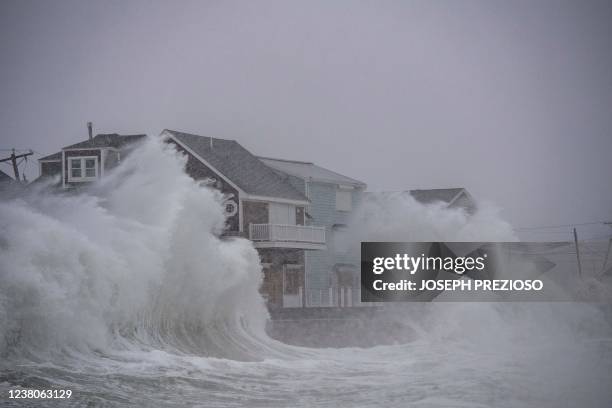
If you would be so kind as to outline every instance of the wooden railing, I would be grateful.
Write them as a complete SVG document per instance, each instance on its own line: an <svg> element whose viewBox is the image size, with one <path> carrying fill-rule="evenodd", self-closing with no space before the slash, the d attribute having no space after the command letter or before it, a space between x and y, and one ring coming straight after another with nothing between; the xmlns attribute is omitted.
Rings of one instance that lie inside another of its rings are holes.
<svg viewBox="0 0 612 408"><path fill-rule="evenodd" d="M249 238L254 241L304 242L308 243L325 244L325 227L275 224L249 224Z"/></svg>

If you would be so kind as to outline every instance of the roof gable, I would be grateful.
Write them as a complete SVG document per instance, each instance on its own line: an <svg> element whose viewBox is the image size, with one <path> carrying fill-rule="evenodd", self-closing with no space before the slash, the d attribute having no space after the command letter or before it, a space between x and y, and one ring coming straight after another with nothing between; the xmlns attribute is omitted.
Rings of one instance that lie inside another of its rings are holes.
<svg viewBox="0 0 612 408"><path fill-rule="evenodd" d="M427 204L440 201L448 204L452 203L457 196L465 190L462 188L450 188L448 189L430 189L424 190L418 189L409 191L410 195L416 200L424 204Z"/></svg>
<svg viewBox="0 0 612 408"><path fill-rule="evenodd" d="M241 190L250 195L273 198L279 198L305 202L309 200L294 188L279 175L255 156L234 140L220 139L170 130L164 130L163 134L171 137L177 142L195 153L200 160L205 160L208 165L232 182Z"/></svg>
<svg viewBox="0 0 612 408"><path fill-rule="evenodd" d="M61 161L62 152L58 152L53 154L37 159L39 160L37 161Z"/></svg>

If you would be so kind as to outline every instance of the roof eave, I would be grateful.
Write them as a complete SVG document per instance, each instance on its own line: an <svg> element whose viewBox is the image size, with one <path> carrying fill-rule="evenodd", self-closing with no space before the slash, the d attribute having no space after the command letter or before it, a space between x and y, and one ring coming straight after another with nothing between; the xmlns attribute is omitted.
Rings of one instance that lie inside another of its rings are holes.
<svg viewBox="0 0 612 408"><path fill-rule="evenodd" d="M290 198L273 196L266 196L250 193L243 188L239 186L227 176L214 166L207 160L200 155L186 143L176 136L175 131L165 129L160 133L160 137L168 138L172 140L191 154L198 160L208 167L220 176L229 184L238 191L241 199L260 201L269 201L281 203L286 203L298 205L309 205L311 201L294 198ZM296 193L301 194L296 191Z"/></svg>

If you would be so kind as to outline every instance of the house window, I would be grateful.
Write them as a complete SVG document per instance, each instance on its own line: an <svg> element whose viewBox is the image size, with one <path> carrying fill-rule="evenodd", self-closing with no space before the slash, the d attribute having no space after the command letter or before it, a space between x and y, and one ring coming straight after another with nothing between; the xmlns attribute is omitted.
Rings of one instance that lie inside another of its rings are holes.
<svg viewBox="0 0 612 408"><path fill-rule="evenodd" d="M94 156L90 157L72 157L68 159L69 163L69 174L68 181L74 182L85 181L90 181L95 180L98 176L98 157Z"/></svg>
<svg viewBox="0 0 612 408"><path fill-rule="evenodd" d="M350 191L340 189L336 191L336 211L352 211L352 192Z"/></svg>
<svg viewBox="0 0 612 408"><path fill-rule="evenodd" d="M305 211L304 207L296 206L295 211L296 209L296 225L305 225Z"/></svg>
<svg viewBox="0 0 612 408"><path fill-rule="evenodd" d="M229 216L233 216L237 214L238 210L238 206L236 202L233 200L228 200L224 202L225 206L225 215L229 217Z"/></svg>

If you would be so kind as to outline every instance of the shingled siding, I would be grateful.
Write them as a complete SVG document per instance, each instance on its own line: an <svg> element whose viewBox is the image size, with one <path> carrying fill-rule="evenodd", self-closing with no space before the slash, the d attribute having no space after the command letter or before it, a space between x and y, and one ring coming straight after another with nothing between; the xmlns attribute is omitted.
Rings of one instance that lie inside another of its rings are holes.
<svg viewBox="0 0 612 408"><path fill-rule="evenodd" d="M304 251L296 249L287 249L277 248L275 249L258 249L261 262L267 266L263 268L263 278L260 290L267 298L267 303L270 308L278 308L283 306L283 270L285 265L304 265ZM303 270L299 270L297 286L304 287L304 277Z"/></svg>
<svg viewBox="0 0 612 408"><path fill-rule="evenodd" d="M62 169L61 162L62 161L50 161L48 162L41 162L40 167L41 165L40 170L41 176L46 177L53 176L61 174Z"/></svg>
<svg viewBox="0 0 612 408"><path fill-rule="evenodd" d="M171 143L180 152L185 154L188 159L185 168L186 173L196 180L200 180L213 179L221 181L220 190L225 195L234 194L234 200L238 205L239 201L239 192L223 179L194 156L172 140L168 140L167 143ZM227 230L233 232L239 231L239 213L235 215L227 218Z"/></svg>
<svg viewBox="0 0 612 408"><path fill-rule="evenodd" d="M109 170L118 166L120 162L120 153L117 151L111 150L107 150L105 156L105 161L104 166L105 170Z"/></svg>
<svg viewBox="0 0 612 408"><path fill-rule="evenodd" d="M246 201L246 200L242 202L243 210L243 230L248 237L249 227L250 224L265 224L269 223L269 203L265 202Z"/></svg>

